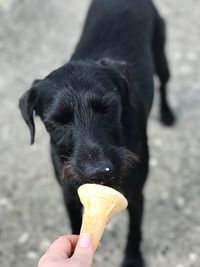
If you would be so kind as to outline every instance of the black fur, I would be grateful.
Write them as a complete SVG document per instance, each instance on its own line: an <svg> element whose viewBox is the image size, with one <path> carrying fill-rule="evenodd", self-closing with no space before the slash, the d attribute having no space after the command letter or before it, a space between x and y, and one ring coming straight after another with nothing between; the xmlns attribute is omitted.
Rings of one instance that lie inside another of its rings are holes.
<svg viewBox="0 0 200 267"><path fill-rule="evenodd" d="M164 51L165 39L165 29L164 22L150 0L94 0L91 4L81 38L70 61L65 65L49 74L45 79L35 81L30 89L20 98L19 105L23 116L31 131L31 143L34 142L35 129L33 115L39 115L50 135L52 160L57 178L62 187L66 207L69 213L73 233L79 233L81 222L81 206L76 193L77 186L87 182L99 183L111 186L123 192L127 198L129 203L128 209L130 220L130 229L125 254L124 267L145 266L140 249L140 245L142 237L141 228L143 209L143 187L147 177L149 156L147 138L147 122L152 104L154 91L153 76L155 71L160 81L161 105L160 103L161 121L166 125L172 125L174 121L174 116L168 104L166 97L166 87L169 77L169 71Z"/></svg>

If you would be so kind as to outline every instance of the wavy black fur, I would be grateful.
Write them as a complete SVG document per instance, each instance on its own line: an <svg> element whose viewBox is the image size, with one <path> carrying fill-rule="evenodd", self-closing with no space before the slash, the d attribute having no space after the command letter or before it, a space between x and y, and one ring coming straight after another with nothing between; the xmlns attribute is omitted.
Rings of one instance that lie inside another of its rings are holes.
<svg viewBox="0 0 200 267"><path fill-rule="evenodd" d="M51 73L44 80L36 80L30 89L21 98L19 104L23 116L31 132L31 143L34 142L35 129L34 122L34 113L40 117L50 135L51 153L56 176L62 186L65 203L71 220L72 229L73 233L79 233L81 222L81 206L77 196L76 189L78 185L88 182L99 183L115 187L124 193L129 203L128 210L130 217L130 229L125 254L124 267L140 267L145 265L140 250L142 217L143 211L143 187L147 178L149 157L147 139L147 122L152 104L154 91L153 76L156 72L160 81L160 88L161 100L160 104L161 120L165 125L173 125L174 117L166 98L166 85L169 78L169 71L164 51L165 39L165 28L163 20L150 0L93 0L89 9L85 25L79 42L69 62ZM96 164L100 166L105 163L112 167L107 173L91 172Z"/></svg>

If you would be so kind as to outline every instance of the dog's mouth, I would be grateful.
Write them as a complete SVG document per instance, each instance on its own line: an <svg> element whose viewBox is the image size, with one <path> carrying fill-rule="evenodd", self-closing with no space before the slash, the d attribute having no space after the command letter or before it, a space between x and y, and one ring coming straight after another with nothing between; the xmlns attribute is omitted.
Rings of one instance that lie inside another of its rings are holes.
<svg viewBox="0 0 200 267"><path fill-rule="evenodd" d="M94 179L86 178L83 183L90 183L99 184L101 185L113 187L114 183L115 185L116 178L113 176L108 179L103 178L105 177Z"/></svg>
<svg viewBox="0 0 200 267"><path fill-rule="evenodd" d="M93 183L111 187L118 189L120 188L124 180L124 179L128 174L131 168L133 168L134 164L134 163L138 162L138 159L135 154L126 149L124 149L122 154L119 157L118 161L113 165L117 166L114 169L114 173L112 173L112 175L106 177L103 175L88 176L88 177L84 175L84 169L81 171L77 171L77 170L79 166L73 167L72 166L69 161L64 161L63 168L63 175L62 179L63 185L67 182L71 182L77 186L77 187L83 185L81 184L89 183Z"/></svg>
<svg viewBox="0 0 200 267"><path fill-rule="evenodd" d="M101 185L113 187L112 185L114 184L118 184L116 182L116 176L113 175L106 179L105 178L103 175L101 176L86 177L78 175L73 172L73 170L70 165L66 162L65 162L63 167L63 171L62 182L64 183L69 182L69 181L74 183L77 187L87 183L99 184Z"/></svg>
<svg viewBox="0 0 200 267"><path fill-rule="evenodd" d="M86 166L84 166L83 161L81 164L80 160L74 165L73 161L70 160L70 158L66 159L67 160L63 162L63 171L62 182L65 183L69 181L73 183L77 186L79 186L86 183L93 183L108 186L115 188L115 189L120 188L123 183L124 180L129 173L129 172L134 166L138 161L138 159L136 155L132 152L123 147L120 150L118 147L118 150L113 148L112 153L113 157L112 158L112 162L114 167L113 172L110 173L110 175L98 174L100 175L91 175L89 176L85 175L85 170Z"/></svg>

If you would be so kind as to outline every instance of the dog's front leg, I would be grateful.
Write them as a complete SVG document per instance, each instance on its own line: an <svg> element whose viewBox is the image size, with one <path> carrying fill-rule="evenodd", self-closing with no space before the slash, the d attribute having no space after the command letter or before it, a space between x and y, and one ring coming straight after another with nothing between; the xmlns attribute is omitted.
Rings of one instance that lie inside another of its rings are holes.
<svg viewBox="0 0 200 267"><path fill-rule="evenodd" d="M125 251L125 257L123 262L122 267L144 267L145 265L140 249L140 246L142 238L142 230L141 230L143 211L143 203L144 201L142 193L141 195L140 195L133 199L129 200L128 210L130 223L129 224L129 230L127 243Z"/></svg>

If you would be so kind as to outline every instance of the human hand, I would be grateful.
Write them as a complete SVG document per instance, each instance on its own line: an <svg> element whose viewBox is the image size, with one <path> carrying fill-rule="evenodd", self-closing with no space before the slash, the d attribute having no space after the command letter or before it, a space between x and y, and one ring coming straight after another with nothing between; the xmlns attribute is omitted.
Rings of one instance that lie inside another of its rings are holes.
<svg viewBox="0 0 200 267"><path fill-rule="evenodd" d="M81 234L80 236L76 235L70 235L62 236L55 240L51 245L47 251L41 258L39 261L38 267L91 267L94 255L93 252L93 245L89 235L85 234ZM72 255L73 251L75 253Z"/></svg>

